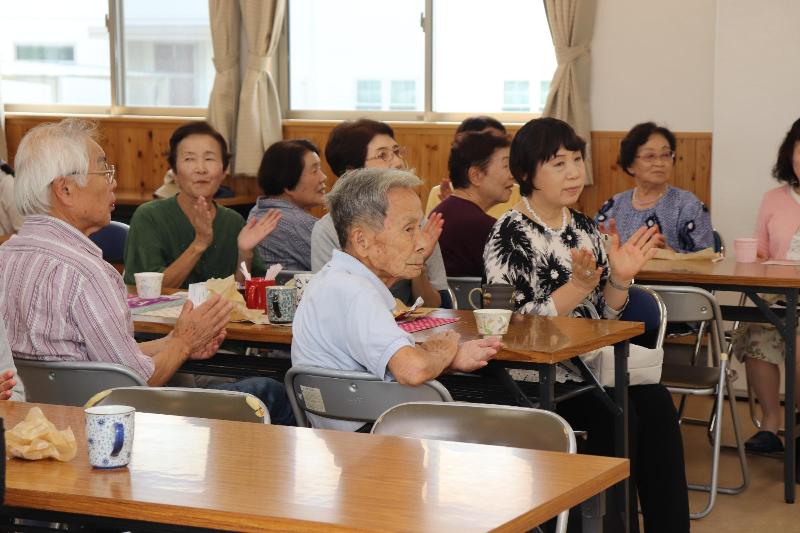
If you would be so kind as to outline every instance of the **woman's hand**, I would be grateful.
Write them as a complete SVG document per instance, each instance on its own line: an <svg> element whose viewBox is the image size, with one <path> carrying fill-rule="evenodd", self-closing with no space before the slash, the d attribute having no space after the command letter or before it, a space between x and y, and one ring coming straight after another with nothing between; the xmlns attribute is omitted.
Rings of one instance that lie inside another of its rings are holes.
<svg viewBox="0 0 800 533"><path fill-rule="evenodd" d="M423 240L423 251L424 259L427 260L432 254L438 241L443 229L444 221L441 213L432 213L421 232Z"/></svg>
<svg viewBox="0 0 800 533"><path fill-rule="evenodd" d="M195 232L194 244L204 252L213 242L213 214L209 207L208 203L204 197L200 197L194 202L190 215L189 220Z"/></svg>
<svg viewBox="0 0 800 533"><path fill-rule="evenodd" d="M238 250L245 255L248 254L276 228L281 216L281 212L275 209L269 209L259 221L254 217L248 221L244 228L240 232L237 239Z"/></svg>
<svg viewBox="0 0 800 533"><path fill-rule="evenodd" d="M610 275L613 275L616 282L623 284L627 283L635 277L648 260L652 259L656 253L658 226L648 228L644 227L639 228L624 244L620 245L620 241L616 226L616 222L612 219L606 227L601 227L601 231L609 236L609 242L606 248L608 256L610 269Z"/></svg>
<svg viewBox="0 0 800 533"><path fill-rule="evenodd" d="M588 292L593 291L600 281L602 269L597 266L597 261L594 255L589 251L585 249L576 250L572 248L571 252L572 260L572 274L571 281L580 288Z"/></svg>

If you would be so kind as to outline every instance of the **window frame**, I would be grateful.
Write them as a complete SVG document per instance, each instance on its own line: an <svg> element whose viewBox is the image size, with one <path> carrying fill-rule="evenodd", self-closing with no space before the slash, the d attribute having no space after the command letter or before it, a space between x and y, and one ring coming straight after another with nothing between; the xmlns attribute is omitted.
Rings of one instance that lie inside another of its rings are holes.
<svg viewBox="0 0 800 533"><path fill-rule="evenodd" d="M128 115L157 117L162 116L170 117L205 118L207 111L207 107L152 106L129 106L120 104L124 101L124 29L123 20L124 0L108 0L108 13L105 19L105 24L108 35L110 62L109 68L111 91L111 105L38 104L24 104L4 103L4 109L6 113L44 113L121 116Z"/></svg>
<svg viewBox="0 0 800 533"><path fill-rule="evenodd" d="M542 113L537 111L523 112L514 112L477 110L465 112L433 112L433 4L436 0L425 0L424 13L420 13L420 24L425 37L424 80L424 101L423 110L403 111L380 110L376 111L354 110L291 110L289 81L290 73L288 37L290 12L287 1L287 13L284 21L277 51L275 80L278 91L283 118L291 120L352 120L364 117L368 113L369 118L382 121L437 122L459 122L468 117L483 114L488 114L505 123L524 123L532 119L541 117ZM532 110L536 107L531 105Z"/></svg>

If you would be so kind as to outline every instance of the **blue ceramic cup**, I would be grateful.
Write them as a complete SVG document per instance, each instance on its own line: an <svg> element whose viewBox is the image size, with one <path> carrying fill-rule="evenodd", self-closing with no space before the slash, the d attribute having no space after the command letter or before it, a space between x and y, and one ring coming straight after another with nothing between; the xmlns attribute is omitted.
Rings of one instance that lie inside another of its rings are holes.
<svg viewBox="0 0 800 533"><path fill-rule="evenodd" d="M268 318L271 323L289 323L293 321L295 311L297 303L297 289L289 286L271 286L266 288L266 302Z"/></svg>
<svg viewBox="0 0 800 533"><path fill-rule="evenodd" d="M90 464L96 468L116 468L125 466L130 462L134 433L135 409L129 406L117 405L101 405L85 409L85 430Z"/></svg>

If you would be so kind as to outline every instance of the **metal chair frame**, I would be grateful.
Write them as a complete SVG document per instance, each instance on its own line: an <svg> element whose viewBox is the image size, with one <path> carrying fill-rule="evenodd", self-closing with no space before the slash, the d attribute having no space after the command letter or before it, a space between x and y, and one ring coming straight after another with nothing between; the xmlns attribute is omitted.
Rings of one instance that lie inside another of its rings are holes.
<svg viewBox="0 0 800 533"><path fill-rule="evenodd" d="M372 429L371 434L400 436L434 440L442 440L561 452L573 454L577 451L575 436L568 422L552 411L512 406L455 402L413 402L400 404L390 408L377 419ZM558 533L565 533L569 511L563 511L558 515L556 529Z"/></svg>
<svg viewBox="0 0 800 533"><path fill-rule="evenodd" d="M706 322L709 335L708 352L714 368L716 369L714 384L707 387L709 368L692 365L665 365L661 381L673 394L692 395L709 395L715 397L711 418L708 423L713 445L711 480L710 485L689 484L689 489L709 492L709 497L705 508L699 512L690 514L692 519L699 519L708 515L714 507L717 493L737 494L745 490L749 484L749 475L743 443L740 433L738 417L728 364L728 353L722 350L722 340L724 336L721 310L714 295L703 289L695 287L673 286L650 286L663 300L667 310L667 321L671 323ZM734 487L720 487L718 483L722 417L726 391L728 399L742 475L742 483Z"/></svg>
<svg viewBox="0 0 800 533"><path fill-rule="evenodd" d="M268 410L261 400L252 394L236 391L196 388L172 387L118 387L105 390L96 394L86 402L85 407L97 405L114 404L129 405L141 412L179 416L270 424L270 419Z"/></svg>
<svg viewBox="0 0 800 533"><path fill-rule="evenodd" d="M412 401L432 401L453 402L452 397L445 387L435 379L415 387L404 385L394 381L384 381L369 373L365 372L336 370L309 366L299 365L291 367L284 378L287 392L298 426L303 427L311 427L306 413L333 419L367 423L374 422L383 412L395 405ZM313 389L322 401L310 404L305 399L304 387L307 393Z"/></svg>
<svg viewBox="0 0 800 533"><path fill-rule="evenodd" d="M468 296L471 289L481 286L481 277L447 277L449 289L453 294L454 309L461 309L468 310L473 309L468 300Z"/></svg>

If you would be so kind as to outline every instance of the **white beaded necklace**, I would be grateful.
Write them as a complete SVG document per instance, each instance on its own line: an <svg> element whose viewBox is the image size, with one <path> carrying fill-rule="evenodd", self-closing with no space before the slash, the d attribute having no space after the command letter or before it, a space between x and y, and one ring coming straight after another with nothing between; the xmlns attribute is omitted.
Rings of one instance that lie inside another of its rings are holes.
<svg viewBox="0 0 800 533"><path fill-rule="evenodd" d="M547 232L556 235L560 235L567 226L568 219L567 214L567 209L562 206L562 223L560 229L554 229L550 227L543 221L532 207L526 196L522 196L523 202L527 209L533 217L534 221L541 225Z"/></svg>

